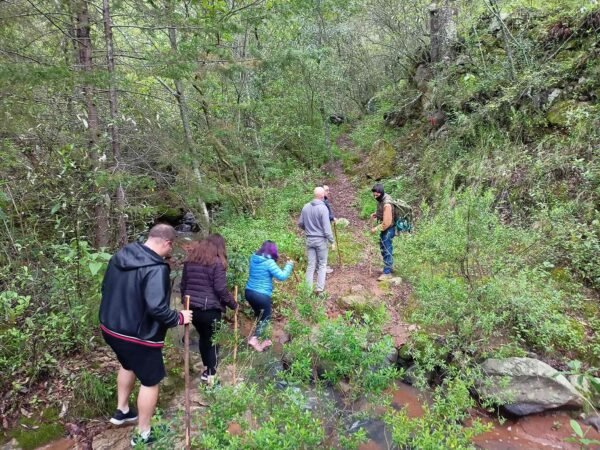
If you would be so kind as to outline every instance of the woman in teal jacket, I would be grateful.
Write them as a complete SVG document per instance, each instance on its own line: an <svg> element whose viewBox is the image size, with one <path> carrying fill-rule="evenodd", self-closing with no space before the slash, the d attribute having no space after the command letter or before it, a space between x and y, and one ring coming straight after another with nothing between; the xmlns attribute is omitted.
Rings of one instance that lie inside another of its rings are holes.
<svg viewBox="0 0 600 450"><path fill-rule="evenodd" d="M258 322L254 332L248 342L255 350L261 352L272 344L272 340L268 339L261 341L266 327L271 317L272 305L273 277L282 282L290 276L293 266L293 261L287 261L283 270L278 267L277 263L278 257L277 245L272 241L266 240L256 253L252 255L250 259L249 278L245 290L245 297L253 309Z"/></svg>

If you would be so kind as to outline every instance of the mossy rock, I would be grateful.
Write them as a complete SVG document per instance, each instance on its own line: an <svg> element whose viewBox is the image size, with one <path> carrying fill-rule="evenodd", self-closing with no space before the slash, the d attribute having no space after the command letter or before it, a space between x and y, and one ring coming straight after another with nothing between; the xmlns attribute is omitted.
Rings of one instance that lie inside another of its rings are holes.
<svg viewBox="0 0 600 450"><path fill-rule="evenodd" d="M378 139L373 145L369 154L367 168L366 172L368 177L377 180L390 177L394 174L394 165L396 154L394 147L384 139Z"/></svg>
<svg viewBox="0 0 600 450"><path fill-rule="evenodd" d="M336 302L341 309L353 311L360 314L376 308L379 302L377 298L367 295L360 293L352 293L338 298Z"/></svg>
<svg viewBox="0 0 600 450"><path fill-rule="evenodd" d="M569 124L569 113L577 108L577 103L571 100L563 100L565 101L560 101L551 106L547 113L546 117L549 124L554 126L561 127L567 127Z"/></svg>

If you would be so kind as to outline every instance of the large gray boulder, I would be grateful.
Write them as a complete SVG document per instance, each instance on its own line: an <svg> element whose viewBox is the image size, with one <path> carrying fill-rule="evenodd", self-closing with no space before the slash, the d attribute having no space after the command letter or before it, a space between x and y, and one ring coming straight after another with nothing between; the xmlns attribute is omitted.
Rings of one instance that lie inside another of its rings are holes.
<svg viewBox="0 0 600 450"><path fill-rule="evenodd" d="M506 410L515 415L522 416L560 407L583 407L584 399L562 374L548 365L538 360L530 358L513 357L502 359L488 359L482 365L483 372L487 375L487 379L481 382L478 389L480 394L483 398L491 399L503 406Z"/></svg>

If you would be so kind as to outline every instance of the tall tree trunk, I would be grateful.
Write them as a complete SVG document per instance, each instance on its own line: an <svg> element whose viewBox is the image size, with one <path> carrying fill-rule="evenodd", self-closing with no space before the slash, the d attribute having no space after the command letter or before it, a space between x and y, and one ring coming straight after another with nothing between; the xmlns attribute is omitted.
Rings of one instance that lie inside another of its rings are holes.
<svg viewBox="0 0 600 450"><path fill-rule="evenodd" d="M92 43L90 35L90 25L88 5L86 0L76 0L71 4L75 15L75 43L77 51L76 59L78 64L78 70L84 72L85 76L89 77L94 69L92 56L93 52ZM98 114L94 98L95 90L89 80L85 80L82 88L87 112L88 146L89 157L95 169L103 169L105 159L98 150L98 144L100 137L100 132ZM94 239L94 244L97 248L102 247L107 247L110 243L109 233L110 227L108 208L103 192L97 188L97 202L94 207L95 216Z"/></svg>
<svg viewBox="0 0 600 450"><path fill-rule="evenodd" d="M119 166L121 155L120 138L118 124L118 108L116 86L112 24L109 4L109 0L103 0L103 8L104 30L106 45L107 65L110 79L109 84L109 102L111 122L110 128L111 144L113 157L116 171L121 171ZM115 195L116 199L117 217L117 243L120 248L127 243L127 234L125 208L126 202L125 190L120 182Z"/></svg>
<svg viewBox="0 0 600 450"><path fill-rule="evenodd" d="M440 3L433 2L429 7L430 19L431 59L433 63L438 63L443 61L448 62L453 58L452 47L457 39L457 30L455 18L456 14L456 10L452 0L440 0Z"/></svg>
<svg viewBox="0 0 600 450"><path fill-rule="evenodd" d="M174 94L176 98L184 131L184 140L188 151L192 158L193 171L198 183L202 184L202 177L196 156L194 150L195 147L189 119L189 115L182 80L174 80L176 90ZM208 234L210 227L210 216L205 202L199 196L198 204L200 215L200 219L201 233ZM171 26L168 31L171 49L173 53L177 53L177 30L175 26Z"/></svg>

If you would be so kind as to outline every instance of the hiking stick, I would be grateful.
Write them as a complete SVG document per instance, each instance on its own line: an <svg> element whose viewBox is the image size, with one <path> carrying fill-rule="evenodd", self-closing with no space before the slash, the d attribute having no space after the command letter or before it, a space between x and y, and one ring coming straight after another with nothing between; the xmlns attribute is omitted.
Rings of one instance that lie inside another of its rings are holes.
<svg viewBox="0 0 600 450"><path fill-rule="evenodd" d="M236 365L237 358L238 338L238 314L239 304L234 311L234 338L233 361L233 382L234 386L237 382ZM238 288L237 284L234 288L234 297L237 303L238 295Z"/></svg>
<svg viewBox="0 0 600 450"><path fill-rule="evenodd" d="M341 254L339 243L337 230L336 223L334 220L333 223L334 233L336 246L338 257L338 262L340 266L342 265Z"/></svg>
<svg viewBox="0 0 600 450"><path fill-rule="evenodd" d="M191 445L191 437L190 414L190 385L189 362L189 323L185 324L184 339L184 360L185 382L185 449L189 450ZM185 309L189 311L190 295L185 295Z"/></svg>

